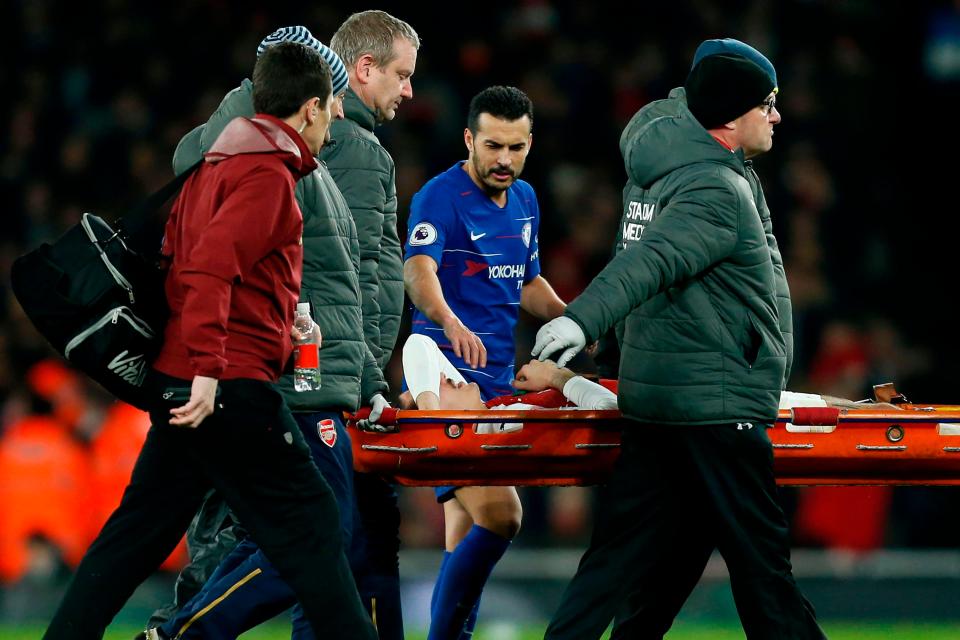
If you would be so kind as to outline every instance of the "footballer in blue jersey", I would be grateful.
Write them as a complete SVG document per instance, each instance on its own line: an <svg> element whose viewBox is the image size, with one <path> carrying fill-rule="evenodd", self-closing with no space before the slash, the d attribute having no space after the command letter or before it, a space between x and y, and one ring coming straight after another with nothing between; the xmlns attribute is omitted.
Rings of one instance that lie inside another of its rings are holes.
<svg viewBox="0 0 960 640"><path fill-rule="evenodd" d="M523 286L540 274L538 243L539 210L535 193L528 183L518 179L506 189L506 204L501 208L477 186L464 168L464 162L460 162L427 183L413 198L408 226L409 230L405 259L421 254L431 257L438 266L437 275L446 303L463 324L481 339L487 353L486 368L473 368L455 354L443 329L418 309L413 309L411 332L430 337L468 380L477 382L485 398L511 394L515 360L514 331L518 318Z"/></svg>
<svg viewBox="0 0 960 640"><path fill-rule="evenodd" d="M533 109L529 98L517 88L500 86L487 88L472 99L464 139L469 157L428 182L414 197L409 220L404 271L405 288L414 306L411 331L433 339L468 381L476 382L485 397L511 394L515 355L514 334L520 308L545 321L562 315L565 305L540 274L538 250L539 208L532 186L519 180L532 140ZM428 640L459 640L472 634L483 588L491 572L519 529L522 510L515 487L447 487L436 490L444 509L446 550L433 594Z"/></svg>

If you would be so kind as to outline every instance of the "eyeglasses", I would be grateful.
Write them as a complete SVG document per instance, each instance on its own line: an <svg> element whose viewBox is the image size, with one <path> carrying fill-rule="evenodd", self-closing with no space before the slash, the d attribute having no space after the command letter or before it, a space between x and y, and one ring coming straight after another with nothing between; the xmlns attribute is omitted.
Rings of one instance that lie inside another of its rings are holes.
<svg viewBox="0 0 960 640"><path fill-rule="evenodd" d="M773 94L766 99L766 100L761 103L760 108L765 116L769 116L776 108L776 98Z"/></svg>

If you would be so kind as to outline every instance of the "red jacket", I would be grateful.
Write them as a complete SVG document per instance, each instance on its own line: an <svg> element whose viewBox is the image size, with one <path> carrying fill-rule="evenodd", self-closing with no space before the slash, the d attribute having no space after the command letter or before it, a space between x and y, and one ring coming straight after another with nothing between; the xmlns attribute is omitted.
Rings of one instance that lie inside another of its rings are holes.
<svg viewBox="0 0 960 640"><path fill-rule="evenodd" d="M279 119L259 114L252 119L236 118L226 127L205 156L205 163L190 177L173 206L165 231L163 254L172 259L164 288L172 313L165 330L164 344L153 368L184 380L200 375L221 379L248 378L275 381L291 353L290 331L299 294L302 265L302 215L294 196L295 181L313 171L318 165L300 135Z"/></svg>

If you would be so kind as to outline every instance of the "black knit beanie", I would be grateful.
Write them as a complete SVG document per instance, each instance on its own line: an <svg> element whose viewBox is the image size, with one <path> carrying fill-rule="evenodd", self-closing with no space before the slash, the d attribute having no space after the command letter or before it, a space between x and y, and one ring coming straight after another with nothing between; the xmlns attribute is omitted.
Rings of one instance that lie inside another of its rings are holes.
<svg viewBox="0 0 960 640"><path fill-rule="evenodd" d="M685 85L688 108L705 129L717 128L743 115L751 109L760 105L776 87L776 80L759 65L743 56L734 54L717 54L704 57L695 65L688 75Z"/></svg>

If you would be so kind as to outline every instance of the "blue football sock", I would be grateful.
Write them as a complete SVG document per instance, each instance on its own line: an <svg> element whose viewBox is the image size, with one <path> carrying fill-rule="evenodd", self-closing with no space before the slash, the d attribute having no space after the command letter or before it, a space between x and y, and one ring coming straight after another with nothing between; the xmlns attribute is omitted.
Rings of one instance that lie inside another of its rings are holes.
<svg viewBox="0 0 960 640"><path fill-rule="evenodd" d="M478 598L466 621L463 631L460 636L459 640L471 640L476 626L480 603L480 599Z"/></svg>
<svg viewBox="0 0 960 640"><path fill-rule="evenodd" d="M442 582L449 559L452 553L444 549L442 560L432 593L430 605L430 610L431 620L436 614L435 610L441 583Z"/></svg>
<svg viewBox="0 0 960 640"><path fill-rule="evenodd" d="M439 591L439 586L442 580L451 552L444 550L443 556L431 598L431 620L436 616L436 603ZM480 602L479 597L466 621L463 632L459 635L459 640L471 640L476 625Z"/></svg>
<svg viewBox="0 0 960 640"><path fill-rule="evenodd" d="M467 535L450 555L444 568L443 575L436 588L437 596L427 640L459 640L469 617L480 597L484 586L493 568L509 546L511 541L475 524Z"/></svg>

